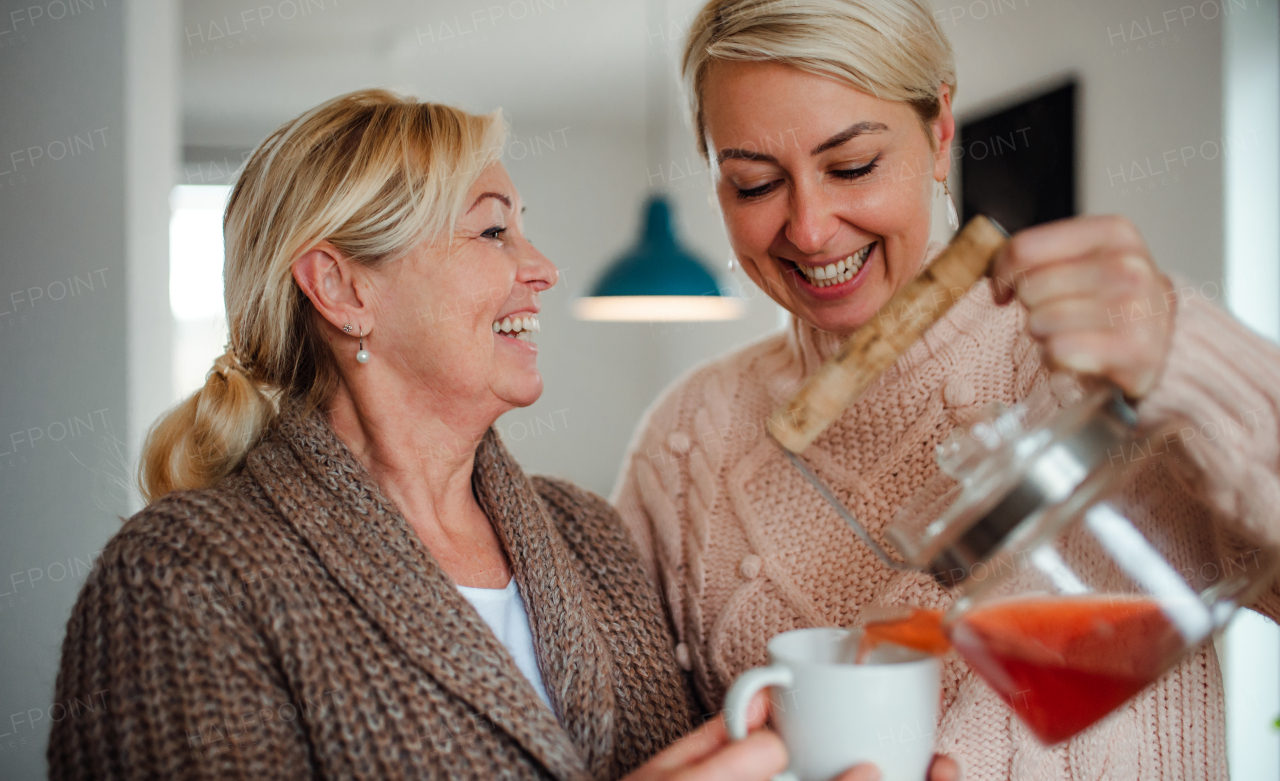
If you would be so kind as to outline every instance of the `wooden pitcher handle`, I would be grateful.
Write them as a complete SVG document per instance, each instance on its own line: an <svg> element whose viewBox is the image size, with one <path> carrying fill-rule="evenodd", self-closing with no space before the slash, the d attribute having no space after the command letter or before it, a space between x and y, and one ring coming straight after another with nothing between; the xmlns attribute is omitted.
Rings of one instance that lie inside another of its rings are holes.
<svg viewBox="0 0 1280 781"><path fill-rule="evenodd" d="M1008 235L996 224L982 215L971 219L935 260L882 307L874 318L857 329L834 356L806 381L793 397L775 410L766 423L770 434L787 450L799 454L814 440L889 367L964 295L984 274Z"/></svg>

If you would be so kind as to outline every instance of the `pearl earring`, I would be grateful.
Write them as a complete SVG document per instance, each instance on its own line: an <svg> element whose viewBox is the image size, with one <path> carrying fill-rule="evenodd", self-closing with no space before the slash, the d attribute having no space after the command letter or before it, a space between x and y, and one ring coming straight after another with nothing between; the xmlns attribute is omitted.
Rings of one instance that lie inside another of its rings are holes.
<svg viewBox="0 0 1280 781"><path fill-rule="evenodd" d="M370 354L363 346L363 332L361 328L359 338L359 347L356 355L356 359L359 363L364 364L368 362L370 358Z"/></svg>
<svg viewBox="0 0 1280 781"><path fill-rule="evenodd" d="M955 231L959 229L960 223L957 210L954 199L950 191L948 182L945 179L942 183L946 200L948 213L948 225L951 230Z"/></svg>

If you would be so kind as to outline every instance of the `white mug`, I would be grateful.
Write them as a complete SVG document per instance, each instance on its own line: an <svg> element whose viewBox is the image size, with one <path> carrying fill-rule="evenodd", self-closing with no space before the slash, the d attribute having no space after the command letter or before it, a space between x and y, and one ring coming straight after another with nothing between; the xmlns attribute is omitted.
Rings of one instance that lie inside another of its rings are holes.
<svg viewBox="0 0 1280 781"><path fill-rule="evenodd" d="M849 630L826 628L793 630L773 637L766 646L772 665L743 672L725 697L724 714L731 739L740 740L747 736L747 706L757 691L770 686L771 718L791 757L787 772L774 778L778 781L828 781L856 764L873 761L881 770L884 781L924 781L932 758L934 734L940 703L940 664L938 658L891 646L880 647L864 664L837 663L840 646Z"/></svg>

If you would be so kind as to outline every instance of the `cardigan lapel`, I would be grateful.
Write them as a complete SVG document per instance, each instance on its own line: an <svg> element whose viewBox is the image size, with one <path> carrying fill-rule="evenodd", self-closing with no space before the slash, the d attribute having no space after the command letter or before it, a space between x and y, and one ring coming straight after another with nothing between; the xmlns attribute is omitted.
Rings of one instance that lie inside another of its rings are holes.
<svg viewBox="0 0 1280 781"><path fill-rule="evenodd" d="M245 465L286 519L311 545L330 574L417 666L508 734L558 778L582 778L589 767L581 751L523 677L509 653L457 589L388 498L384 497L368 473L317 414L307 415L288 408L278 417L273 434L250 453ZM555 579L557 572L539 567L518 581L522 588L539 577ZM523 592L532 609L540 595Z"/></svg>
<svg viewBox="0 0 1280 781"><path fill-rule="evenodd" d="M475 493L505 546L528 611L545 686L567 732L584 754L593 776L602 777L614 774L608 763L614 754L615 700L612 653L597 628L604 619L579 575L568 547L553 525L538 493L491 428L478 448L472 480Z"/></svg>

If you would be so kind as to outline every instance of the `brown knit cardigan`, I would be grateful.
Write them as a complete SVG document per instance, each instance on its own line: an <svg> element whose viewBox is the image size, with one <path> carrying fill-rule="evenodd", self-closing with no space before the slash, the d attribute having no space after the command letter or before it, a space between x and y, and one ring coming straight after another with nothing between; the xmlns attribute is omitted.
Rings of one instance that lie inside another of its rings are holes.
<svg viewBox="0 0 1280 781"><path fill-rule="evenodd" d="M555 713L540 700L511 657L364 469L320 417L287 410L237 471L209 490L173 492L130 519L108 545L74 606L65 639L56 697L67 709L53 728L48 754L51 778L355 778L382 779L617 778L690 729L695 703L676 662L657 598L615 513L601 498L561 481L526 477L491 429L477 450L472 487L505 547L529 614L541 672Z"/></svg>

